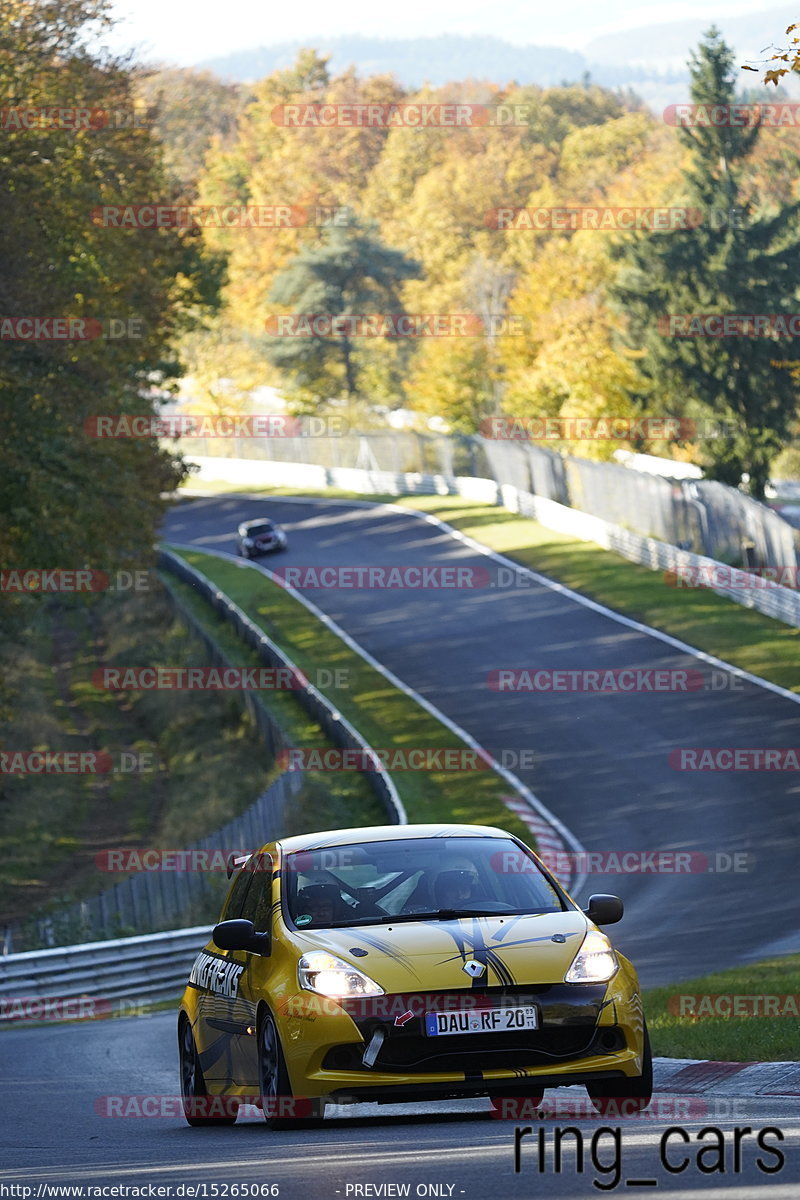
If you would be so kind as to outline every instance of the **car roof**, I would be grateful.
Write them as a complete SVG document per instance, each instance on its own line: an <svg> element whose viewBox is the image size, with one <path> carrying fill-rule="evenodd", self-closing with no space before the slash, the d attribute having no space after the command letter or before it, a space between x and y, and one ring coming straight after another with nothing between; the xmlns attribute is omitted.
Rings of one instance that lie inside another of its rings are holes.
<svg viewBox="0 0 800 1200"><path fill-rule="evenodd" d="M355 843L399 841L415 838L442 838L459 836L477 838L510 837L507 831L498 828L479 825L452 823L428 823L424 824L414 824L359 827L311 833L280 839L275 844L285 853L324 848Z"/></svg>
<svg viewBox="0 0 800 1200"><path fill-rule="evenodd" d="M241 522L238 528L251 528L255 526L266 524L273 525L274 521L268 517L263 517L261 518L253 519L245 522Z"/></svg>

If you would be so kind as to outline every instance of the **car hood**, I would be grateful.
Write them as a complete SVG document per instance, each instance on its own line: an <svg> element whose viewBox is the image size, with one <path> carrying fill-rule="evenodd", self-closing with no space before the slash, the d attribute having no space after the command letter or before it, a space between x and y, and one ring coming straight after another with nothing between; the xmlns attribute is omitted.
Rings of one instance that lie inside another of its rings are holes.
<svg viewBox="0 0 800 1200"><path fill-rule="evenodd" d="M294 935L301 954L318 948L339 956L375 980L387 993L408 991L409 986L438 989L471 987L472 977L463 968L470 959L484 964L487 970L478 977L482 986L545 984L562 982L590 925L580 911L573 911L535 915L408 921L390 925L361 926Z"/></svg>

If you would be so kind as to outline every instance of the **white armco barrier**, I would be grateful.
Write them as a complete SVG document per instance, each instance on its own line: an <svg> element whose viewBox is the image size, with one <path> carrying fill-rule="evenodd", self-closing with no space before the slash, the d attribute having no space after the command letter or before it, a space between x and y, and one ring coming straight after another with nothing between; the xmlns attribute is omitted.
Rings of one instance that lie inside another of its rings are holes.
<svg viewBox="0 0 800 1200"><path fill-rule="evenodd" d="M745 571L684 550L654 538L644 536L581 511L489 479L436 475L408 474L352 468L328 468L310 464L234 458L193 457L200 470L192 478L199 482L223 481L238 486L268 486L319 489L338 488L366 495L453 494L482 503L495 503L538 522L551 529L606 548L638 564L675 575L675 586L682 588L705 586L742 606L750 608L795 627L800 627L800 592Z"/></svg>

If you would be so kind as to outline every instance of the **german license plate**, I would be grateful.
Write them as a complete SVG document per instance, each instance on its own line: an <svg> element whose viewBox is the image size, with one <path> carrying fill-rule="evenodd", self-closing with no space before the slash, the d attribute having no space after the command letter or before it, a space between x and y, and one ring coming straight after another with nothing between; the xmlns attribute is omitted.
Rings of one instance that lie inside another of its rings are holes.
<svg viewBox="0 0 800 1200"><path fill-rule="evenodd" d="M491 1032L505 1032L523 1030L536 1030L538 1026L538 1014L536 1006L521 1006L446 1012L429 1012L425 1014L426 1036L439 1036Z"/></svg>

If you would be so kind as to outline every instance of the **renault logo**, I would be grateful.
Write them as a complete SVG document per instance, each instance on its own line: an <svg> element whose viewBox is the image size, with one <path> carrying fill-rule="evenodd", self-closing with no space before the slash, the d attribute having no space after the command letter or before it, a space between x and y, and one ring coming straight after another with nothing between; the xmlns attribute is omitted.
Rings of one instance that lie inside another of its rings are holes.
<svg viewBox="0 0 800 1200"><path fill-rule="evenodd" d="M477 978L481 976L485 973L486 969L485 965L473 959L466 961L463 967L463 971L473 978Z"/></svg>

